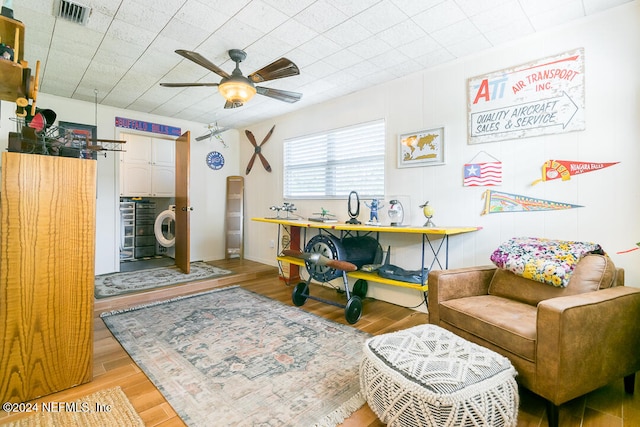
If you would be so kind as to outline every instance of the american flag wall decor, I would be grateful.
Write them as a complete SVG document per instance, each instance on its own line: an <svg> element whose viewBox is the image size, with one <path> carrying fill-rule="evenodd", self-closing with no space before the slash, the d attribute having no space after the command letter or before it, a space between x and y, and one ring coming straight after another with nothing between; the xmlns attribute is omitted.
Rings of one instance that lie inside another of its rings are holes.
<svg viewBox="0 0 640 427"><path fill-rule="evenodd" d="M498 161L493 162L475 163L469 163L464 165L464 177L463 186L499 186L502 182L502 162Z"/></svg>

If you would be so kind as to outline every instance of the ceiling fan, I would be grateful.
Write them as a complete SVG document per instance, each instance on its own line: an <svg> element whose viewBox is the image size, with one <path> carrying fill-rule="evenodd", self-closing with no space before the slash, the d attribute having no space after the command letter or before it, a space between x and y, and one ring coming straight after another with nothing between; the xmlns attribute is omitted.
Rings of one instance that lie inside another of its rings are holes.
<svg viewBox="0 0 640 427"><path fill-rule="evenodd" d="M285 58L281 58L245 77L238 66L246 57L246 53L239 49L232 49L227 52L231 59L235 62L236 66L233 72L229 74L196 52L185 50L175 50L178 54L215 73L222 77L220 83L160 83L161 86L170 87L217 86L219 91L226 100L224 108L236 108L241 106L252 98L256 93L282 101L292 103L299 101L303 97L300 93L270 88L254 85L258 83L300 74L299 69L293 62Z"/></svg>

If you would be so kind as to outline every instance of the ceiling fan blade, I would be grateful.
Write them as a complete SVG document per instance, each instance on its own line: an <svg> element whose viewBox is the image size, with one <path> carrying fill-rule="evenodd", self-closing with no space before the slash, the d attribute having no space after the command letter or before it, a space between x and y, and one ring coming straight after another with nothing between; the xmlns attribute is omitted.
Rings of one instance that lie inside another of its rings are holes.
<svg viewBox="0 0 640 427"><path fill-rule="evenodd" d="M231 76L226 72L208 60L198 53L186 50L179 49L174 52L209 70L215 73L224 78L230 78Z"/></svg>
<svg viewBox="0 0 640 427"><path fill-rule="evenodd" d="M301 74L300 73L298 67L291 61L286 58L281 58L277 60L259 70L256 71L247 77L255 83L257 83Z"/></svg>
<svg viewBox="0 0 640 427"><path fill-rule="evenodd" d="M302 97L301 93L287 91L276 89L258 86L256 86L257 93L266 96L282 101L292 103L299 101Z"/></svg>
<svg viewBox="0 0 640 427"><path fill-rule="evenodd" d="M258 146L254 136L251 131L247 130L245 130L245 133L251 144L255 147L257 147Z"/></svg>
<svg viewBox="0 0 640 427"><path fill-rule="evenodd" d="M259 152L257 153L264 167L267 172L271 172L272 170L270 165L266 159L262 154L263 153Z"/></svg>
<svg viewBox="0 0 640 427"><path fill-rule="evenodd" d="M253 166L257 153L254 152L254 153L251 158L247 166L246 171L245 171L247 175L249 174Z"/></svg>
<svg viewBox="0 0 640 427"><path fill-rule="evenodd" d="M229 109L241 107L243 104L244 103L237 102L233 103L235 102L226 101L224 107L225 109Z"/></svg>
<svg viewBox="0 0 640 427"><path fill-rule="evenodd" d="M218 83L160 83L160 86L167 87L187 87L206 86L215 87L219 85Z"/></svg>

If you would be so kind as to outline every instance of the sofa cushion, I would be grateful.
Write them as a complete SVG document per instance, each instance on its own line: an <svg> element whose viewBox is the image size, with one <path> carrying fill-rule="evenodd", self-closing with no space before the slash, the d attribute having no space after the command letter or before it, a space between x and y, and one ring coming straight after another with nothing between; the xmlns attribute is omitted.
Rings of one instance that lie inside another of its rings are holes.
<svg viewBox="0 0 640 427"><path fill-rule="evenodd" d="M493 344L527 360L535 361L536 320L537 307L512 300L491 295L482 295L443 301L440 305L440 323L448 323L477 337Z"/></svg>
<svg viewBox="0 0 640 427"><path fill-rule="evenodd" d="M593 291L610 287L614 285L616 276L616 270L615 266L609 257L605 255L590 254L583 257L576 266L568 285L563 288L557 288L519 276L507 270L497 269L489 286L489 294L515 300L536 306L540 301L556 297L572 295Z"/></svg>

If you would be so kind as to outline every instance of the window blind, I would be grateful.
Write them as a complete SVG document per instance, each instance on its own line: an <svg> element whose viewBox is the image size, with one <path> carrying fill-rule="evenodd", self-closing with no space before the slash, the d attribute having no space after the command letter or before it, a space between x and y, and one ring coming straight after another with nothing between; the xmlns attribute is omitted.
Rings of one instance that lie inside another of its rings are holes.
<svg viewBox="0 0 640 427"><path fill-rule="evenodd" d="M321 198L319 199L347 198L351 191L356 191L361 198L382 198L384 194L385 126L384 119L333 130L326 132L284 140L284 176L283 195L285 199Z"/></svg>

